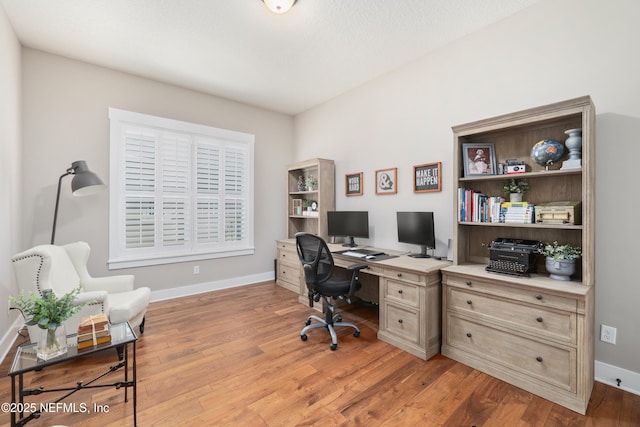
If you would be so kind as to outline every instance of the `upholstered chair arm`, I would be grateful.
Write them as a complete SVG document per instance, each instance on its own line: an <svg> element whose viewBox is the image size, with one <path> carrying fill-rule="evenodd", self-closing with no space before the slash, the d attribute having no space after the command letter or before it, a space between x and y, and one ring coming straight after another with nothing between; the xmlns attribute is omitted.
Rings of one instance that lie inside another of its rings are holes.
<svg viewBox="0 0 640 427"><path fill-rule="evenodd" d="M90 277L85 277L84 281L82 284L84 290L88 292L97 291L105 291L109 293L113 293L130 291L134 289L134 275L117 275L113 276L97 277L98 278Z"/></svg>

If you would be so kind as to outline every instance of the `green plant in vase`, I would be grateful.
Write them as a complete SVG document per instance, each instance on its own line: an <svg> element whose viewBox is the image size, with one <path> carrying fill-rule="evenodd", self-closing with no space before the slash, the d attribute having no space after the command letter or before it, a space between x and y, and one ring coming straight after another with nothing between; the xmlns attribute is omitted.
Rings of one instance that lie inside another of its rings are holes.
<svg viewBox="0 0 640 427"><path fill-rule="evenodd" d="M317 189L317 178L312 175L308 175L306 179L306 183L307 189L308 191L312 191L316 189Z"/></svg>
<svg viewBox="0 0 640 427"><path fill-rule="evenodd" d="M550 274L550 278L557 280L562 280L566 281L571 280L571 276L575 273L575 266L576 260L582 258L582 251L580 247L573 246L569 244L559 244L556 240L552 243L546 243L540 251L541 254L546 256L546 263L545 263L547 270Z"/></svg>
<svg viewBox="0 0 640 427"><path fill-rule="evenodd" d="M66 343L66 334L63 322L81 310L87 304L74 304L75 299L81 290L81 286L59 297L50 289L43 290L41 297L32 292L27 296L22 292L16 297L10 296L9 300L13 308L19 309L27 320L25 325L32 326L38 326L43 332L38 341L37 356L45 360L65 353L67 348Z"/></svg>
<svg viewBox="0 0 640 427"><path fill-rule="evenodd" d="M504 182L503 189L504 195L509 197L511 201L522 201L522 195L530 189L529 183L526 179L518 178L512 178Z"/></svg>

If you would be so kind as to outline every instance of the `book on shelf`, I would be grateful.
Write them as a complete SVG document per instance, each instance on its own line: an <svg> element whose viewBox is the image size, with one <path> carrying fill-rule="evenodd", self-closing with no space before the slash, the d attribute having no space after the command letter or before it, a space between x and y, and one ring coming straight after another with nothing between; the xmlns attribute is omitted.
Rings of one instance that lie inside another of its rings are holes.
<svg viewBox="0 0 640 427"><path fill-rule="evenodd" d="M500 222L501 203L504 202L504 198L497 196L488 196L470 189L462 188L458 188L458 220L461 222L475 222L496 223Z"/></svg>
<svg viewBox="0 0 640 427"><path fill-rule="evenodd" d="M507 223L530 224L534 223L535 213L535 209L533 204L528 202L505 202L501 204L500 217L500 222Z"/></svg>

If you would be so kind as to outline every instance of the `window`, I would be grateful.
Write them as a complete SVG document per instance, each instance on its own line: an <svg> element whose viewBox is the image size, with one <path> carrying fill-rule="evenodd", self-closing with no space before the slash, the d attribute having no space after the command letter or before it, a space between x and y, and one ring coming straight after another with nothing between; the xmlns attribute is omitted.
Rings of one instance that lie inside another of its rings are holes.
<svg viewBox="0 0 640 427"><path fill-rule="evenodd" d="M115 109L109 109L110 129L110 217L109 268L112 269L223 257L253 254L253 135Z"/></svg>

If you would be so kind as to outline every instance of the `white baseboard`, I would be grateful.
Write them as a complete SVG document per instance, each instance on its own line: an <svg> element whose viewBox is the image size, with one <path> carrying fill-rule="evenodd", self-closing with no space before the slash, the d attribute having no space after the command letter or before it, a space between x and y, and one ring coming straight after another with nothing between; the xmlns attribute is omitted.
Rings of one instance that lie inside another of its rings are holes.
<svg viewBox="0 0 640 427"><path fill-rule="evenodd" d="M247 276L237 277L217 281L207 282L179 287L163 290L151 291L151 302L159 301L198 294L218 290L242 286L274 280L274 271Z"/></svg>
<svg viewBox="0 0 640 427"><path fill-rule="evenodd" d="M24 326L24 322L23 317L19 315L4 335L0 340L0 361L3 361L13 346L15 342L18 337L18 331Z"/></svg>
<svg viewBox="0 0 640 427"><path fill-rule="evenodd" d="M595 373L594 371L595 380L637 395L640 395L640 373L635 372L597 361L595 361ZM620 380L620 384L618 384L618 379Z"/></svg>

